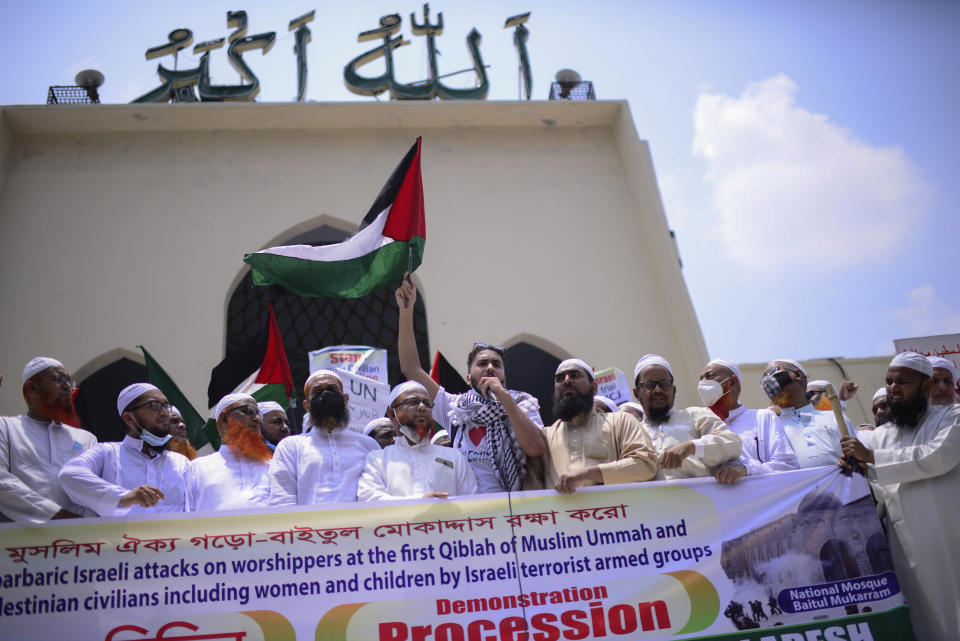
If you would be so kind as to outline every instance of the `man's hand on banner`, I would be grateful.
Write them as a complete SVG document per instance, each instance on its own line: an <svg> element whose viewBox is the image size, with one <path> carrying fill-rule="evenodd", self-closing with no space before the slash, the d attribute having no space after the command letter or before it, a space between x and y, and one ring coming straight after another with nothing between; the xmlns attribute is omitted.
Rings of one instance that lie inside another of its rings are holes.
<svg viewBox="0 0 960 641"><path fill-rule="evenodd" d="M141 485L122 496L119 502L119 507L128 507L136 504L148 508L155 505L161 500L165 498L164 494L160 489L153 486L145 485Z"/></svg>
<svg viewBox="0 0 960 641"><path fill-rule="evenodd" d="M446 492L436 491L431 491L422 495L422 498L440 498L445 499L449 498L450 494Z"/></svg>
<svg viewBox="0 0 960 641"><path fill-rule="evenodd" d="M665 450L661 455L659 461L660 467L664 469L675 469L680 468L685 458L695 453L695 444L691 441L686 441Z"/></svg>
<svg viewBox="0 0 960 641"><path fill-rule="evenodd" d="M603 484L603 480L602 473L597 465L590 467L568 472L560 476L556 482L555 489L557 492L566 494L573 493L577 487L584 485L587 481L592 481L596 484Z"/></svg>
<svg viewBox="0 0 960 641"><path fill-rule="evenodd" d="M722 465L715 475L716 480L722 484L733 484L748 474L745 466L738 464Z"/></svg>

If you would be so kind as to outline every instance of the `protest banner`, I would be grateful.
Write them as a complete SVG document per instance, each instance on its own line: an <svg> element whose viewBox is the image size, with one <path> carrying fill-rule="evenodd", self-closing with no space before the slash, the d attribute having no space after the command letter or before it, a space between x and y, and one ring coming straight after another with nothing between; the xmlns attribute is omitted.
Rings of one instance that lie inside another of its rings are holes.
<svg viewBox="0 0 960 641"><path fill-rule="evenodd" d="M951 361L960 371L960 334L949 334L899 339L895 339L894 343L897 353L909 351L916 352L928 356L939 356ZM957 397L956 402L960 402L960 380L956 390Z"/></svg>
<svg viewBox="0 0 960 641"><path fill-rule="evenodd" d="M617 368L607 368L594 372L594 379L598 386L597 394L608 397L618 405L628 401L632 400L631 392L631 388L628 384L623 372Z"/></svg>
<svg viewBox="0 0 960 641"><path fill-rule="evenodd" d="M344 393L348 395L349 422L348 427L354 431L363 432L367 424L374 419L383 417L388 407L390 388L385 382L380 382L337 368L337 372L343 384Z"/></svg>
<svg viewBox="0 0 960 641"><path fill-rule="evenodd" d="M346 345L339 345L308 352L309 371L312 373L319 369L340 369L366 377L382 383L388 383L387 360L387 353L385 349L366 346Z"/></svg>
<svg viewBox="0 0 960 641"><path fill-rule="evenodd" d="M865 639L899 641L913 639L908 616L864 479L842 476L834 467L745 478L736 485L721 485L711 478L587 488L568 496L546 491L475 496L446 501L435 499L179 515L141 519L102 519L0 529L0 638L184 641L203 639L364 641L557 641L561 639L716 639L766 641Z"/></svg>

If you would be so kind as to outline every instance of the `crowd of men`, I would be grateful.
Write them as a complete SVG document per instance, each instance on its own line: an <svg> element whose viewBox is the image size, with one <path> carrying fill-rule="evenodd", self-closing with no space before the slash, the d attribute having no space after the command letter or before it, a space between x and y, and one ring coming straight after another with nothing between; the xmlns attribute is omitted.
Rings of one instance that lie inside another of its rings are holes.
<svg viewBox="0 0 960 641"><path fill-rule="evenodd" d="M214 412L222 446L202 457L188 444L183 418L156 386L137 382L120 391L116 409L127 431L121 442L98 443L89 432L71 426L73 380L60 362L48 357L33 358L23 369L22 388L28 411L21 416L0 418L0 513L6 520L30 523L84 516L107 516L421 498L443 499L471 494L541 489L572 493L582 486L705 477L730 485L745 477L828 465L857 469L868 478L885 524L896 569L920 639L960 639L960 557L955 540L960 531L960 513L947 507L960 488L960 405L954 404L957 373L951 362L905 352L894 357L873 400L874 424L842 429L828 401L820 401L825 381L808 381L805 369L794 359L770 361L761 382L772 403L768 408L747 409L739 402L742 376L738 365L722 358L709 361L700 372L698 391L703 406L675 408L676 385L670 363L658 354L640 357L633 373L635 402L618 405L598 394L592 366L577 358L562 361L554 373L554 424L543 426L536 397L507 388L503 348L476 342L468 357L466 393L450 394L421 369L412 327L416 287L407 279L395 293L399 311L398 347L401 369L409 380L391 389L386 416L370 423L363 434L349 428L348 396L336 371L318 370L304 382L304 431L292 436L285 409L277 403L260 403L247 394L230 394L221 399ZM857 386L846 383L841 390L848 399Z"/></svg>

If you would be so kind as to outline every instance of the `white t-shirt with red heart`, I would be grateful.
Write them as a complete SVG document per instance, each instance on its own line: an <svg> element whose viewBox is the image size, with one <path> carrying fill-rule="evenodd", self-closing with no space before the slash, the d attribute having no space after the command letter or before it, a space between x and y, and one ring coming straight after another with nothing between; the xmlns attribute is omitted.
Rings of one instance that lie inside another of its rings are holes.
<svg viewBox="0 0 960 641"><path fill-rule="evenodd" d="M494 465L490 441L486 436L486 427L477 425L457 430L456 439L452 446L459 449L469 462L476 476L479 493L490 493L507 491L501 485ZM450 433L451 421L449 414L451 403L455 403L460 395L449 393L441 387L434 400L433 415L434 420ZM537 409L533 409L526 412L529 418L537 425L542 427L542 420Z"/></svg>

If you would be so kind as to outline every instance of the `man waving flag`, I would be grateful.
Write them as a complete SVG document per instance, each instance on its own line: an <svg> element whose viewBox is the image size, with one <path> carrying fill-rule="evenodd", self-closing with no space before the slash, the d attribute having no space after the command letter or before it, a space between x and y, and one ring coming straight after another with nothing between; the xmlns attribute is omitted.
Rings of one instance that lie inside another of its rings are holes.
<svg viewBox="0 0 960 641"><path fill-rule="evenodd" d="M425 243L425 221L420 162L421 141L419 137L394 171L362 222L360 230L340 243L316 247L308 245L280 246L245 255L244 261L251 266L254 285L280 285L292 293L302 296L330 298L358 298L402 280L405 270L413 271L420 264Z"/></svg>

